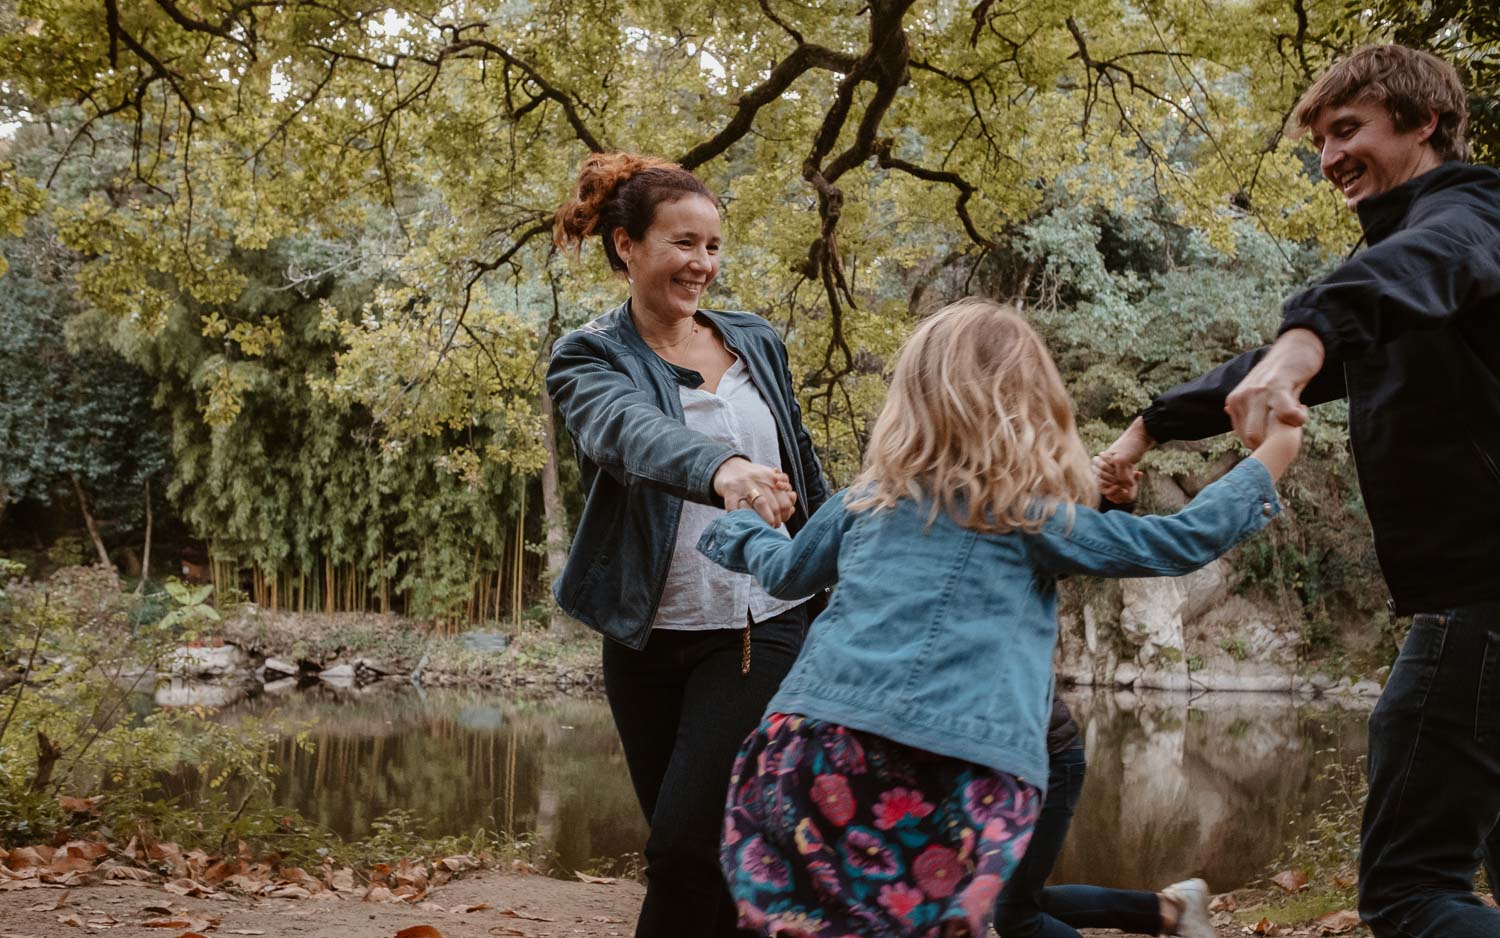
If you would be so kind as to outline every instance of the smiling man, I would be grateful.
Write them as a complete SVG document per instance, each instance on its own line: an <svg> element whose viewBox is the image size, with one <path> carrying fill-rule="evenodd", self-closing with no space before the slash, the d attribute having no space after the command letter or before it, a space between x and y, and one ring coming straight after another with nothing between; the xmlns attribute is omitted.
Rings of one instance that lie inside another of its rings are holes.
<svg viewBox="0 0 1500 938"><path fill-rule="evenodd" d="M1347 397L1351 444L1393 611L1412 616L1411 628L1369 725L1369 794L1361 833L1360 912L1378 938L1500 938L1500 915L1474 896L1473 878L1482 856L1493 888L1500 888L1500 463L1500 172L1467 163L1465 95L1453 67L1426 53L1387 44L1361 49L1332 68L1303 94L1293 120L1320 151L1322 172L1358 215L1368 247L1285 302L1278 340L1160 395L1107 451L1096 458L1106 498L1126 502L1140 456L1157 441L1202 438L1233 430L1250 445L1258 444L1270 419L1301 425L1308 405Z"/></svg>

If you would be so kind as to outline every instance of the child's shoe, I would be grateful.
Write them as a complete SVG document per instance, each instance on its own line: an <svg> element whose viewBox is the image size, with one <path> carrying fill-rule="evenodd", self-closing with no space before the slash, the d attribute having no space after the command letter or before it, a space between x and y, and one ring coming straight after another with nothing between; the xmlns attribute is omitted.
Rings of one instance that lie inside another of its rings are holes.
<svg viewBox="0 0 1500 938"><path fill-rule="evenodd" d="M1172 934L1178 938L1215 938L1214 930L1210 921L1208 908L1210 896L1206 881L1196 878L1173 884L1162 890L1162 895L1173 901L1180 906L1176 930Z"/></svg>

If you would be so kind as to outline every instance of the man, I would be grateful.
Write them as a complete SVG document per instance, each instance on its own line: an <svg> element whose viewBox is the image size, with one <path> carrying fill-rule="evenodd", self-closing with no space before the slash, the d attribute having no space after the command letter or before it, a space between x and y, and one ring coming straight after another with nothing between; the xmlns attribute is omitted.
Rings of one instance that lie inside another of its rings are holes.
<svg viewBox="0 0 1500 938"><path fill-rule="evenodd" d="M1431 55L1389 44L1361 49L1323 75L1298 102L1293 118L1320 151L1322 172L1358 215L1369 247L1285 302L1278 340L1161 395L1098 460L1105 496L1119 501L1135 480L1134 464L1156 441L1203 438L1233 429L1249 446L1257 444L1272 418L1301 425L1307 406L1347 396L1351 442L1379 559L1398 614L1413 616L1412 627L1369 724L1369 793L1361 832L1360 913L1378 938L1500 938L1500 916L1473 893L1473 876L1483 855L1492 888L1500 889L1500 517L1500 172L1467 163L1465 96L1453 67Z"/></svg>

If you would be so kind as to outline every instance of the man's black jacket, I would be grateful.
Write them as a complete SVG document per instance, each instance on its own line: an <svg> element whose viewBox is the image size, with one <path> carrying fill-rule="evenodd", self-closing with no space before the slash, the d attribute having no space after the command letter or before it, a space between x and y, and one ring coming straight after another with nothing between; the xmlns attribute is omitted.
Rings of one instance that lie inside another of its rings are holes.
<svg viewBox="0 0 1500 938"><path fill-rule="evenodd" d="M1450 162L1357 205L1369 247L1284 304L1281 332L1304 327L1318 334L1326 349L1325 365L1301 395L1307 405L1348 397L1351 444L1381 566L1398 613L1430 612L1500 598L1500 171L1459 162ZM1222 404L1266 351L1259 348L1156 398L1143 414L1146 429L1157 441L1206 438L1231 429Z"/></svg>

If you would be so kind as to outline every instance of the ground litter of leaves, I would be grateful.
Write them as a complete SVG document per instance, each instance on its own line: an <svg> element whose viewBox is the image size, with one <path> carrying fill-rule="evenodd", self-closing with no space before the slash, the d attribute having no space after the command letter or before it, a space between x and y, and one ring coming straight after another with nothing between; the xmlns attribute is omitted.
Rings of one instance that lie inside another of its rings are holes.
<svg viewBox="0 0 1500 938"><path fill-rule="evenodd" d="M579 875L576 880L550 879L520 865L507 870L487 868L487 858L464 855L352 869L327 863L313 870L252 856L242 844L225 857L137 838L121 848L98 839L71 840L57 845L0 850L0 938L43 938L103 931L119 938L186 938L235 935L304 936L311 938L478 938L482 936L527 936L531 938L611 938L632 935L643 888L632 881ZM1300 925L1245 922L1234 893L1216 898L1212 907L1217 938L1260 935L1278 938L1368 934L1352 911L1341 910ZM1271 879L1281 892L1296 893L1307 887L1307 875L1289 871ZM1087 936L1119 934L1106 931L1084 931Z"/></svg>

